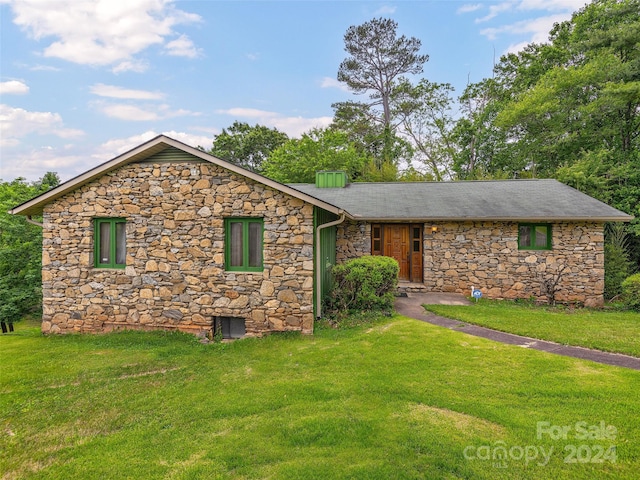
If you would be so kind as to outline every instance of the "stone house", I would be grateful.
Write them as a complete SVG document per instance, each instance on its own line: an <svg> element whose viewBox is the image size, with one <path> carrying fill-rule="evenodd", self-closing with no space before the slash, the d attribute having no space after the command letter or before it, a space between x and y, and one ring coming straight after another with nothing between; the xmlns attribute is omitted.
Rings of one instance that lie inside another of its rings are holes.
<svg viewBox="0 0 640 480"><path fill-rule="evenodd" d="M349 184L340 172L321 172L315 185L284 185L161 135L9 211L13 214L42 217L43 333L102 332L118 329L176 329L196 333L216 331L227 337L259 336L269 332L295 330L312 334L314 318L321 316L321 300L329 285L331 264L363 255L387 255L398 259L403 288L469 294L473 286L490 298L539 298L543 280L557 279L557 300L595 306L603 303L604 251L603 224L610 221L629 221L631 217L554 180Z"/></svg>

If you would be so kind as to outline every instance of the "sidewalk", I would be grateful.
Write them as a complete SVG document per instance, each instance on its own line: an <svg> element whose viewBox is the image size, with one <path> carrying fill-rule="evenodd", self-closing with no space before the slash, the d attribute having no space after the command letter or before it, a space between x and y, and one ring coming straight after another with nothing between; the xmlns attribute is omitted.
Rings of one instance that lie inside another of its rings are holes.
<svg viewBox="0 0 640 480"><path fill-rule="evenodd" d="M402 315L439 326L503 343L547 352L570 357L588 360L600 363L632 369L640 370L640 358L619 354L604 352L581 347L567 346L551 342L502 332L483 327L473 325L460 321L438 316L425 310L421 305L426 304L441 304L472 305L463 295L430 293L425 294L409 293L407 297L397 297L395 305L396 311Z"/></svg>

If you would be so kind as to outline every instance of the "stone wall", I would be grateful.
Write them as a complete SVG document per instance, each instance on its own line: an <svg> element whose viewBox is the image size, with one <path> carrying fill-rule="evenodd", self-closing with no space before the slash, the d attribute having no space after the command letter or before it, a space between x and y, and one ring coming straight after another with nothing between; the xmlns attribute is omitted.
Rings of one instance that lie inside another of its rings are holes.
<svg viewBox="0 0 640 480"><path fill-rule="evenodd" d="M258 336L271 331L298 330L310 334L313 330L313 206L209 163L175 163L144 163L127 165L81 187L46 206L44 211L43 250L43 328L44 333L101 332L121 328L158 329L176 329L196 333L210 330L215 316L244 317L248 336ZM259 217L264 219L264 270L258 273L227 272L224 263L224 221L225 217ZM125 269L93 268L94 239L93 219L100 217L126 217L127 252Z"/></svg>
<svg viewBox="0 0 640 480"><path fill-rule="evenodd" d="M584 304L588 306L598 306L603 304L604 279L604 246L603 225L595 223L553 223L552 228L552 250L518 250L518 224L514 222L430 222L424 226L423 237L424 261L423 268L424 286L430 292L452 292L470 295L472 287L479 288L487 298L502 299L529 298L533 297L541 301L548 301L540 289L544 280L554 280L560 275L556 297L559 302ZM346 222L338 228L337 246L338 250L337 260L341 262L358 256L369 255L371 251L371 226L362 222ZM438 226L437 232L432 233L431 226Z"/></svg>
<svg viewBox="0 0 640 480"><path fill-rule="evenodd" d="M342 263L350 259L357 258L361 256L371 254L371 224L361 221L356 221L346 220L337 226L336 245L336 262Z"/></svg>
<svg viewBox="0 0 640 480"><path fill-rule="evenodd" d="M455 292L469 295L472 286L480 289L486 297L498 299L536 298L542 301L548 300L541 290L543 280L554 280L560 275L556 297L557 301L567 303L580 303L590 306L603 305L604 277L604 237L602 224L552 223L552 250L518 250L518 223L480 222L449 222L429 224L424 233L424 283L430 291ZM432 225L438 225L438 231L433 235L430 229Z"/></svg>

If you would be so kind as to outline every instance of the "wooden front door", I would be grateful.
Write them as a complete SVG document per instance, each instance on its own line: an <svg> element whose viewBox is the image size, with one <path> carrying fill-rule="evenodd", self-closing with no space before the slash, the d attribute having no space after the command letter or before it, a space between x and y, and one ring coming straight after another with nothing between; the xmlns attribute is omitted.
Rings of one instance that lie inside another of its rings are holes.
<svg viewBox="0 0 640 480"><path fill-rule="evenodd" d="M384 225L372 225L372 254L383 255L395 258L399 264L399 280L421 283L423 279L422 274L423 261L422 260L422 225L418 224L384 224Z"/></svg>

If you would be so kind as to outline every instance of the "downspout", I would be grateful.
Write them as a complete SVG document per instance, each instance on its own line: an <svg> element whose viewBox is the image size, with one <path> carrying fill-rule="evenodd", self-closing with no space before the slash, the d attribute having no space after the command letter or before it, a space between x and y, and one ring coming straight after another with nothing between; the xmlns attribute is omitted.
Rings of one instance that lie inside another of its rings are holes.
<svg viewBox="0 0 640 480"><path fill-rule="evenodd" d="M337 220L317 226L316 229L316 264L315 268L316 272L316 277L315 281L316 285L316 318L321 318L322 310L321 285L322 281L321 272L321 264L322 258L319 252L321 251L320 246L320 233L322 229L333 227L345 221L345 213L341 212L341 217Z"/></svg>
<svg viewBox="0 0 640 480"><path fill-rule="evenodd" d="M26 217L26 221L29 223L40 227L43 228L43 223L38 222L33 220L32 219L30 215L27 215Z"/></svg>

